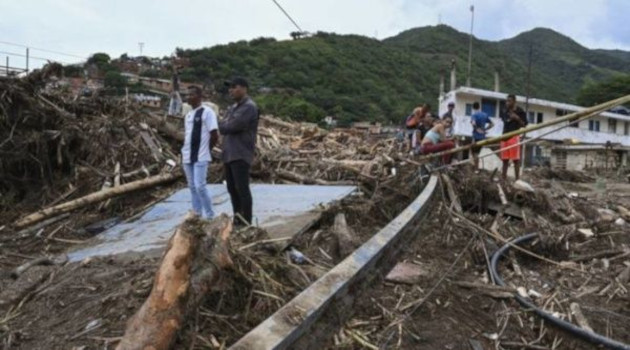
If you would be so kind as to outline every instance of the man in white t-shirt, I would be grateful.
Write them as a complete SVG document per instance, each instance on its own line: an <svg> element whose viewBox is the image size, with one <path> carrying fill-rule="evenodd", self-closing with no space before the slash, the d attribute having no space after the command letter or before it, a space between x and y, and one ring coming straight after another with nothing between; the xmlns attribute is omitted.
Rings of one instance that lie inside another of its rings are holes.
<svg viewBox="0 0 630 350"><path fill-rule="evenodd" d="M192 197L192 206L195 213L207 219L212 219L214 215L211 198L206 186L207 182L207 174L208 166L211 160L211 150L217 143L219 138L218 133L217 117L212 109L201 105L202 97L202 91L200 87L196 86L191 86L188 90L188 102L193 109L185 115L185 137L184 144L181 151L183 167Z"/></svg>

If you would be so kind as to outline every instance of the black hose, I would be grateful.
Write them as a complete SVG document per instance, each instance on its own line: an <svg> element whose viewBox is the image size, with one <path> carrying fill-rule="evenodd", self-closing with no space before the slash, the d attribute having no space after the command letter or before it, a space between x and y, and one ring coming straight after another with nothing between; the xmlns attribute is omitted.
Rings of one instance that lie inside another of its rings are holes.
<svg viewBox="0 0 630 350"><path fill-rule="evenodd" d="M529 300L515 293L516 300L523 306L534 311L539 316L551 323L561 328L566 331L594 344L601 345L609 349L630 350L630 345L616 341L596 333L584 330L569 322L565 321L550 314L539 308ZM513 240L509 243L504 245L493 254L490 266L490 271L497 285L501 286L505 286L504 282L497 270L498 261L504 254L504 253L510 249L511 245L518 244L532 239L538 236L536 232L519 237Z"/></svg>

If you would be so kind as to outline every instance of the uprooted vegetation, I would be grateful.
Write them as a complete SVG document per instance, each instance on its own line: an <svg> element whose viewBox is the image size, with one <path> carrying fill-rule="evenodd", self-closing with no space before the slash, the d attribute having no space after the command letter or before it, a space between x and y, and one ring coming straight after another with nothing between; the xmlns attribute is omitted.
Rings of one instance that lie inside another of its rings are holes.
<svg viewBox="0 0 630 350"><path fill-rule="evenodd" d="M590 348L572 337L549 326L513 302L513 293L524 290L536 304L573 322L575 303L593 330L628 343L627 313L630 245L626 221L630 220L630 189L615 183L602 194L593 176L579 172L541 168L524 175L534 190L491 181L487 173L476 175L465 169L448 171L440 197L400 256L401 261L421 268L420 279L406 284L377 280L361 296L359 308L343 329L321 342L335 348L456 348L478 344L507 348ZM30 81L0 81L0 153L8 155L0 160L0 220L0 340L4 347L16 349L86 347L114 348L121 340L129 321L154 289L161 258L148 256L90 258L78 263L67 263L62 254L71 246L83 244L98 232L88 225L103 219L130 220L183 184L179 167L167 161L176 160L182 137L181 120L170 119L106 98L75 98L42 88L33 77ZM416 163L400 155L394 139L378 139L352 130L329 131L264 115L259 125L257 155L251 171L255 181L292 184L357 185L356 193L327 207L312 227L292 240L276 241L260 228L232 233L228 252L232 263L220 270L219 277L192 313L187 313L174 341L175 348L221 348L233 343L343 259L398 214L419 193L422 184ZM174 174L172 181L86 205L17 230L12 223L35 210L164 174ZM486 268L490 254L507 240L537 231L539 238L524 247L534 255L513 250L499 266L508 288L493 287ZM291 246L304 253L306 263L294 262L285 248ZM217 162L211 166L210 182L222 181L221 165ZM202 261L201 269L211 266Z"/></svg>
<svg viewBox="0 0 630 350"><path fill-rule="evenodd" d="M551 180L547 173L535 171L524 175L536 192L519 190L506 183L494 183L487 172L477 176L463 169L450 174L457 197L465 211L458 212L446 190L423 225L417 239L403 249L399 262L399 273L382 280L363 296L352 318L335 334L332 348L353 349L358 347L414 349L422 348L593 349L593 345L550 325L519 305L514 299L514 293L522 293L547 312L584 328L583 319L593 331L618 341L629 343L628 311L630 268L630 231L624 221L630 219L627 208L630 188L605 195L585 191L574 193L571 182ZM536 239L523 245L525 252L514 249L499 263L499 272L507 284L506 288L495 286L488 272L488 264L492 253L508 241L532 232L540 233ZM501 206L501 191L505 194L506 204ZM586 186L595 187L594 183L582 182ZM569 177L583 177L578 173Z"/></svg>
<svg viewBox="0 0 630 350"><path fill-rule="evenodd" d="M97 345L114 346L121 340L127 322L150 292L159 259L151 256L95 258L76 263L67 263L62 254L68 247L85 243L109 224L90 228L91 224L106 219L116 222L137 217L148 207L183 185L179 168L168 161L177 159L182 127L180 120L167 120L153 113L106 98L76 98L45 89L29 80L0 80L1 132L5 139L0 150L8 155L0 165L2 199L7 205L2 206L0 236L0 284L1 338L4 346L11 348L65 348L69 346ZM230 253L234 262L193 317L187 320L176 344L201 347L216 341L229 344L280 307L383 226L413 199L421 187L414 166L400 160L394 140L371 139L363 133L323 130L313 126L291 123L263 115L259 128L257 158L251 172L256 181L329 185L340 184L357 184L359 194L332 205L313 228L290 243L300 249L310 261L309 265L293 264L285 255L281 246L266 243L266 232L258 229L233 237ZM123 194L82 206L65 213L54 212L50 217L16 229L12 223L33 211L149 179L162 174L174 174L173 181L131 195ZM338 213L345 213L349 232L356 236L353 240L340 242L333 229ZM221 164L212 164L210 182L222 181Z"/></svg>

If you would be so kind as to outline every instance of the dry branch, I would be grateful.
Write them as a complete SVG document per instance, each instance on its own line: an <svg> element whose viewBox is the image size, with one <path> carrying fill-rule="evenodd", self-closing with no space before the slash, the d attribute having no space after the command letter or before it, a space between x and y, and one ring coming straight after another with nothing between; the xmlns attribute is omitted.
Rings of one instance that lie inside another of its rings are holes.
<svg viewBox="0 0 630 350"><path fill-rule="evenodd" d="M179 172L171 173L158 175L119 186L96 192L80 198L51 207L39 211L26 216L16 222L14 226L19 229L36 223L51 217L59 215L85 206L103 201L120 195L166 183L177 179L183 175Z"/></svg>

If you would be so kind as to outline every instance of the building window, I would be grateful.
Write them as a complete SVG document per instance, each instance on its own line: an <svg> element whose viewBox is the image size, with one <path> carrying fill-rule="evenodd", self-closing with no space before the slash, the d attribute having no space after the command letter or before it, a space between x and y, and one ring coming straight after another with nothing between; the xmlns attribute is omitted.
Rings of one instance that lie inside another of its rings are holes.
<svg viewBox="0 0 630 350"><path fill-rule="evenodd" d="M536 123L542 123L543 121L543 113L539 112L538 111L537 116Z"/></svg>
<svg viewBox="0 0 630 350"><path fill-rule="evenodd" d="M624 135L630 135L630 122L625 122L624 129Z"/></svg>
<svg viewBox="0 0 630 350"><path fill-rule="evenodd" d="M589 130L594 131L600 131L600 121L589 120Z"/></svg>
<svg viewBox="0 0 630 350"><path fill-rule="evenodd" d="M527 117L528 123L532 124L535 123L535 112L531 111L530 112L529 110L528 115Z"/></svg>
<svg viewBox="0 0 630 350"><path fill-rule="evenodd" d="M611 133L616 133L617 127L617 120L613 119L608 119L608 132Z"/></svg>
<svg viewBox="0 0 630 350"><path fill-rule="evenodd" d="M577 122L572 122L574 123L568 122L570 123L569 125L570 127L579 128L579 124L581 123Z"/></svg>
<svg viewBox="0 0 630 350"><path fill-rule="evenodd" d="M491 117L496 117L496 100L482 98L481 103L481 110L487 114Z"/></svg>
<svg viewBox="0 0 630 350"><path fill-rule="evenodd" d="M472 114L472 104L468 104L468 102L465 106L465 115L467 116L471 116Z"/></svg>
<svg viewBox="0 0 630 350"><path fill-rule="evenodd" d="M562 109L556 109L556 116L562 116L570 114L572 112Z"/></svg>

